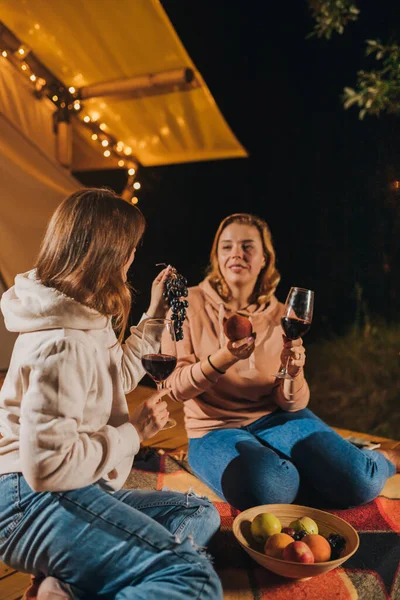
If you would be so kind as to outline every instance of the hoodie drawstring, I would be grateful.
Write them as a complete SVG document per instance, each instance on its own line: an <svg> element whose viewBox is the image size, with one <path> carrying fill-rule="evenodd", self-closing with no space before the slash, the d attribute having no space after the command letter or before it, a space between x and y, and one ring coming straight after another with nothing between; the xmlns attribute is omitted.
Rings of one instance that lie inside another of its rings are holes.
<svg viewBox="0 0 400 600"><path fill-rule="evenodd" d="M219 303L218 319L219 331L219 342L220 348L224 347L226 342L224 330L225 308L223 302Z"/></svg>
<svg viewBox="0 0 400 600"><path fill-rule="evenodd" d="M251 355L250 354L249 361L249 368L250 370L255 369L255 349ZM252 325L252 329L253 327L253 320L251 316L248 316L249 320Z"/></svg>

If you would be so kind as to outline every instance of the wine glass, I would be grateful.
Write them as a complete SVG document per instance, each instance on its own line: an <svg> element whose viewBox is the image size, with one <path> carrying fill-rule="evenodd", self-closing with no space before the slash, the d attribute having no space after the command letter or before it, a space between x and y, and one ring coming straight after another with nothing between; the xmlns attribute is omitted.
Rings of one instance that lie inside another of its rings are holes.
<svg viewBox="0 0 400 600"><path fill-rule="evenodd" d="M168 319L148 319L144 324L141 345L141 361L144 368L147 373L153 380L156 384L158 390L163 389L165 381L175 368L177 363L177 355L174 325L172 321ZM164 430L175 426L177 422L173 419L169 419L162 429Z"/></svg>
<svg viewBox="0 0 400 600"><path fill-rule="evenodd" d="M311 326L313 314L314 292L307 289L296 287L291 287L285 303L284 313L281 319L281 324L286 337L293 341L303 336L307 333ZM290 356L285 363L274 377L293 380L287 369Z"/></svg>

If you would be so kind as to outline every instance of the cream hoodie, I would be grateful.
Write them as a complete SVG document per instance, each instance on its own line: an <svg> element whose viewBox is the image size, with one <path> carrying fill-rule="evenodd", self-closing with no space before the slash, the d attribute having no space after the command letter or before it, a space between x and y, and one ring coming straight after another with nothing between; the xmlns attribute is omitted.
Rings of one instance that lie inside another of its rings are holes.
<svg viewBox="0 0 400 600"><path fill-rule="evenodd" d="M20 334L16 341L7 375L0 393L0 473L21 472L35 491L61 491L83 487L97 482L107 489L116 490L122 487L129 473L140 444L137 431L130 422L125 394L134 389L144 374L140 359L141 327L131 329L131 335L122 346L118 344L109 319L53 289L43 286L35 277L35 270L16 277L14 286L3 294L1 305L7 329Z"/></svg>
<svg viewBox="0 0 400 600"><path fill-rule="evenodd" d="M296 411L305 407L309 400L309 389L306 382L288 402L282 392L281 381L273 377L280 367L280 355L283 348L282 331L280 322L283 306L274 296L269 305L250 306L248 311L238 311L249 318L256 333L255 351L249 359L240 361L227 370L226 374L220 375L215 371L212 382L204 376L200 366L201 361L227 343L223 328L224 320L232 314L225 306L221 298L210 285L207 278L200 285L189 289L187 317L183 324L184 340L178 343L178 366L167 381L176 399L184 402L185 422L189 438L199 438L213 429L239 427L248 425L279 407L288 411Z"/></svg>

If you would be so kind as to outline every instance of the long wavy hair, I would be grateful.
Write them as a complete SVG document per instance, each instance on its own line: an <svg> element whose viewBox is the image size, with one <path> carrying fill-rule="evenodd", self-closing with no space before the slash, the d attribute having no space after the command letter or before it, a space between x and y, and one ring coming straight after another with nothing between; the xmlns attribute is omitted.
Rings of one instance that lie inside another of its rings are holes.
<svg viewBox="0 0 400 600"><path fill-rule="evenodd" d="M260 305L269 302L275 291L280 279L280 275L275 265L276 261L275 251L273 246L271 233L267 224L264 220L257 216L245 213L236 213L227 217L221 222L215 235L210 255L210 263L207 269L207 273L211 285L223 300L227 302L231 299L232 295L230 288L223 277L219 267L218 254L218 246L220 237L225 228L234 223L242 224L256 227L260 234L265 260L265 265L262 269L258 277L249 301L251 304L256 303Z"/></svg>
<svg viewBox="0 0 400 600"><path fill-rule="evenodd" d="M47 228L36 263L37 277L44 285L54 288L68 296L106 316L112 317L114 327L122 340L129 316L132 296L130 287L124 280L124 268L134 249L138 246L145 229L145 218L137 207L123 200L110 189L84 188L73 193L60 204L53 215Z"/></svg>

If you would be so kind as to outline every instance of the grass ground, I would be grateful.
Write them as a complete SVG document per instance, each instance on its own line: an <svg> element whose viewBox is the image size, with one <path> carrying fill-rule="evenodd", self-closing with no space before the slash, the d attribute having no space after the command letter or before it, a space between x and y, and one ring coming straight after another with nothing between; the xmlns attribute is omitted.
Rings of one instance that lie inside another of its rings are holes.
<svg viewBox="0 0 400 600"><path fill-rule="evenodd" d="M394 439L400 439L400 325L389 325L383 322L368 322L362 328L355 326L346 334L339 337L332 336L327 339L307 345L307 377L311 390L310 408L332 426L356 430Z"/></svg>

